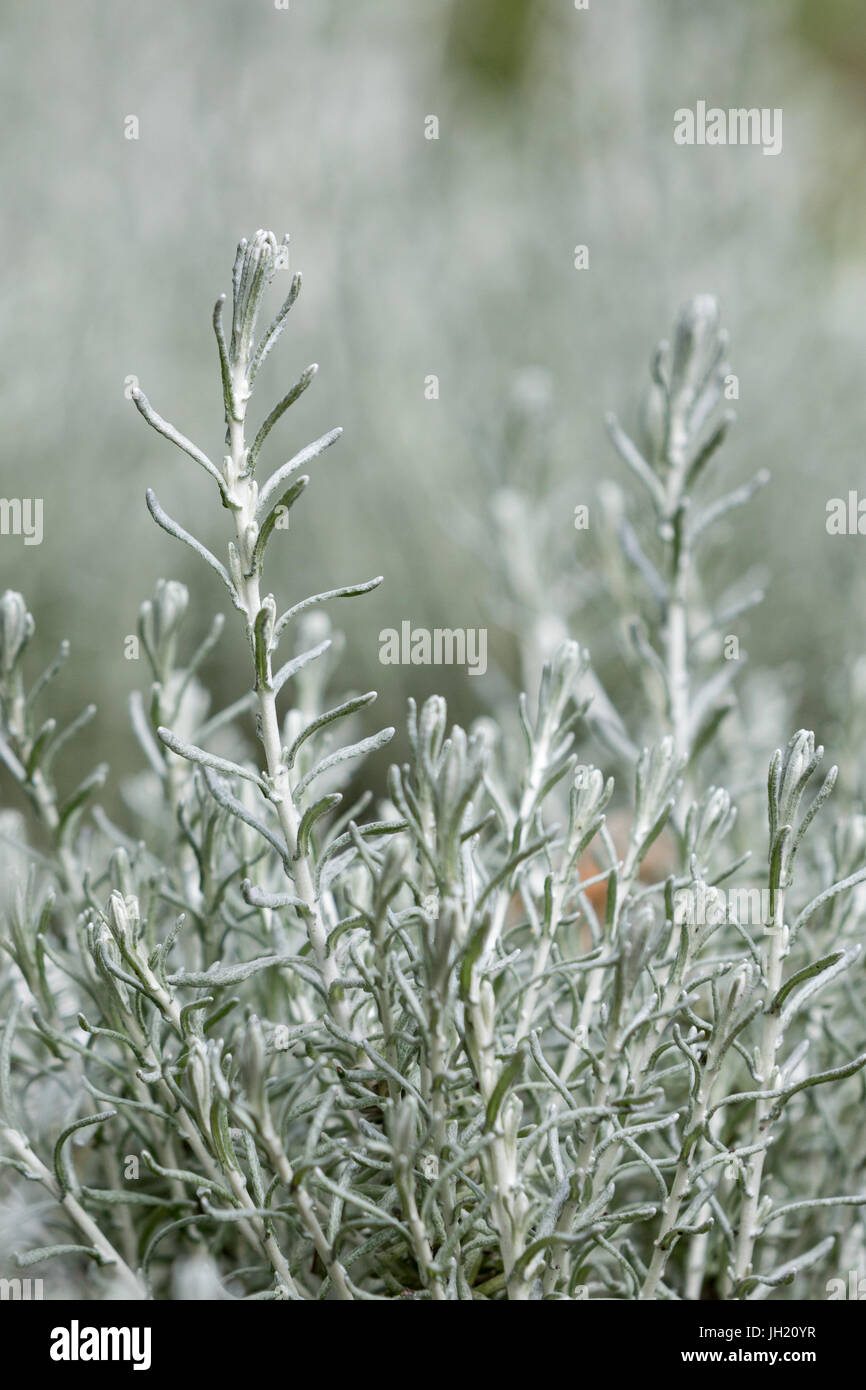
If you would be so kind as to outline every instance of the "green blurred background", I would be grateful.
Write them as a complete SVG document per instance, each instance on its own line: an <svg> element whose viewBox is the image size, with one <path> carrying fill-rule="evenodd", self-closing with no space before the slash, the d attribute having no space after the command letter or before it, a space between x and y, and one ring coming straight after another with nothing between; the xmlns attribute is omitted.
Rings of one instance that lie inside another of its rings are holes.
<svg viewBox="0 0 866 1390"><path fill-rule="evenodd" d="M287 12L264 0L5 0L2 24L3 350L0 496L44 498L45 543L0 538L0 586L23 589L37 618L41 659L66 635L75 648L53 711L67 717L92 697L101 711L71 763L108 757L118 777L142 765L127 731L126 694L147 681L144 664L124 660L124 639L158 575L182 578L194 591L192 629L202 632L224 596L213 576L152 525L143 502L148 483L175 517L223 554L225 517L201 471L144 427L123 392L133 373L158 409L217 458L222 444L219 385L209 319L216 293L228 288L235 241L260 226L292 232L292 267L304 271L304 292L259 388L262 412L309 361L320 362L319 379L272 436L272 464L337 423L346 435L315 467L313 487L270 561L269 582L282 600L383 572L387 582L374 596L334 612L347 634L343 684L379 688L381 722L402 722L406 697L441 689L462 721L484 711L518 675L516 643L497 610L497 542L490 509L506 454L544 472L566 547L576 550L571 514L605 476L621 476L602 427L609 407L632 420L652 348L688 295L707 289L719 295L740 383L739 422L723 458L732 484L769 465L773 484L721 537L730 574L759 561L773 578L765 604L739 628L753 657L787 666L800 720L822 729L834 713L840 666L866 648L862 539L826 536L825 501L864 482L866 343L866 8L855 0L727 0L593 0L585 13L566 0L291 0ZM483 681L453 669L380 667L378 632L407 618L420 626L489 626L493 670ZM784 151L775 159L750 148L677 148L672 139L673 110L702 98L712 105L784 108ZM247 685L244 639L232 623L207 676L221 703ZM540 383L547 423L513 450L508 438L516 381ZM573 634L606 649L590 602ZM590 270L574 271L574 244L590 247ZM139 118L140 139L123 138L126 116ZM439 377L439 400L425 400L424 379ZM424 139L427 116L439 117L439 140Z"/></svg>

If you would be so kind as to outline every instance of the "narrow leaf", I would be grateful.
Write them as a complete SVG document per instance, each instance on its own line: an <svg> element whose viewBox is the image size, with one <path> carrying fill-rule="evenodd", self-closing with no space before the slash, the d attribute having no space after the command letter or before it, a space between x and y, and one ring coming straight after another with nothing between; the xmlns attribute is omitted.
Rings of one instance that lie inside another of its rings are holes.
<svg viewBox="0 0 866 1390"><path fill-rule="evenodd" d="M160 750L152 732L150 723L145 712L144 702L140 691L136 690L129 695L129 710L132 727L138 741L152 769L162 781L166 776L166 766Z"/></svg>
<svg viewBox="0 0 866 1390"><path fill-rule="evenodd" d="M283 485L286 479L313 459L319 456L339 439L342 433L342 428L338 427L331 430L301 450L277 470L264 485L259 495L259 507L264 508L270 499Z"/></svg>
<svg viewBox="0 0 866 1390"><path fill-rule="evenodd" d="M260 971L294 963L295 957L291 955L268 955L252 961L238 963L230 966L215 965L206 971L180 971L168 976L169 983L174 986L186 986L198 988L207 988L231 985L244 981Z"/></svg>
<svg viewBox="0 0 866 1390"><path fill-rule="evenodd" d="M274 694L278 694L286 682L312 661L331 648L333 639L327 638L316 646L287 661L275 674L272 681Z"/></svg>
<svg viewBox="0 0 866 1390"><path fill-rule="evenodd" d="M225 785L212 769L204 766L203 773L208 788L214 798L223 808L258 832L277 853L284 862L286 858L286 846L273 831L260 820L230 793Z"/></svg>
<svg viewBox="0 0 866 1390"><path fill-rule="evenodd" d="M294 741L288 753L288 766L292 767L298 751L304 742L330 724L339 719L347 716L374 702L377 697L377 692L371 691L360 696L354 697L327 711L317 718L304 728Z"/></svg>
<svg viewBox="0 0 866 1390"><path fill-rule="evenodd" d="M301 375L299 379L273 409L267 417L258 432L249 453L249 469L254 469L260 450L272 429L284 413L300 396L307 388L318 371L318 364L311 364Z"/></svg>
<svg viewBox="0 0 866 1390"><path fill-rule="evenodd" d="M353 758L362 757L379 750L390 742L396 731L394 727L387 727L378 733L335 751L324 758L301 780L295 790L296 801L313 781L331 768Z"/></svg>
<svg viewBox="0 0 866 1390"><path fill-rule="evenodd" d="M159 433L173 443L200 465L216 482L224 498L226 494L226 484L219 470L207 456L200 449L157 413L151 406L146 396L138 388L131 391L131 397L139 411L148 423Z"/></svg>
<svg viewBox="0 0 866 1390"><path fill-rule="evenodd" d="M284 330L288 314L299 295L302 283L301 273L294 274L288 296L281 307L262 339L254 356L249 373L249 380L251 385L258 371Z"/></svg>
<svg viewBox="0 0 866 1390"><path fill-rule="evenodd" d="M309 913L311 908L303 899L291 893L269 893L252 884L249 879L244 879L240 884L242 896L247 903L252 906L277 910L290 907L300 912Z"/></svg>
<svg viewBox="0 0 866 1390"><path fill-rule="evenodd" d="M48 1246L40 1247L24 1253L16 1252L15 1257L17 1268L27 1268L60 1256L72 1254L85 1255L99 1263L103 1262L102 1256L94 1247L76 1244L57 1244Z"/></svg>
<svg viewBox="0 0 866 1390"><path fill-rule="evenodd" d="M298 828L296 858L302 858L307 854L310 835L314 824L321 817L337 807L342 801L342 796L338 793L332 793L324 796L305 810Z"/></svg>
<svg viewBox="0 0 866 1390"><path fill-rule="evenodd" d="M311 606L334 598L359 596L370 592L379 586L383 581L383 576L379 576L371 580L354 585L344 586L310 596L296 604L281 615L275 627L275 636L279 636L293 618Z"/></svg>
<svg viewBox="0 0 866 1390"><path fill-rule="evenodd" d="M229 776L236 776L251 782L262 789L262 779L258 770L244 767L232 761L210 753L194 744L189 744L165 727L159 727L157 731L160 740L173 752L187 760Z"/></svg>
<svg viewBox="0 0 866 1390"><path fill-rule="evenodd" d="M262 564L267 543L281 514L288 512L305 490L310 481L309 475L303 475L288 488L274 505L262 523L252 554L249 573L253 574L259 571Z"/></svg>
<svg viewBox="0 0 866 1390"><path fill-rule="evenodd" d="M88 1116L75 1121L63 1130L54 1147L54 1169L58 1184L62 1193L76 1189L78 1185L76 1177L64 1152L64 1146L75 1132L85 1127L101 1124L117 1115L116 1110L110 1109L94 1115Z"/></svg>
<svg viewBox="0 0 866 1390"><path fill-rule="evenodd" d="M154 520L169 534L192 548L220 577L228 589L235 607L240 607L234 586L224 565L201 543L164 512L153 490L148 488L146 494L147 506Z"/></svg>

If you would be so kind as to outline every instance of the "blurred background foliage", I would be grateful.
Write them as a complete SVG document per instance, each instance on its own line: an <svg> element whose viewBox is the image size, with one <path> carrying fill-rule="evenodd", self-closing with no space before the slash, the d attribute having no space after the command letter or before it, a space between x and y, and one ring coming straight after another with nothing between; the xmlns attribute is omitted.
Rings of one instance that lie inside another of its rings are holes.
<svg viewBox="0 0 866 1390"><path fill-rule="evenodd" d="M503 543L502 498L523 487L544 513L570 598L550 592L575 637L589 645L615 701L627 680L594 575L598 482L622 476L603 429L608 408L633 425L650 351L686 298L705 289L719 296L741 385L738 426L720 458L731 485L768 465L773 483L720 534L719 572L736 575L759 563L771 578L766 602L736 628L753 661L782 666L791 719L829 735L848 718L846 665L866 648L862 539L826 536L825 501L862 485L866 408L866 213L863 176L866 10L857 0L727 0L593 0L587 13L565 0L291 0L288 12L265 0L5 0L0 65L6 119L0 166L4 193L0 496L45 498L45 540L40 548L0 538L0 587L22 588L37 618L42 657L67 635L74 647L61 692L67 717L93 697L101 706L76 770L107 756L119 778L142 763L127 733L126 694L146 681L144 663L124 660L124 640L160 574L191 585L199 633L224 599L213 577L151 524L143 500L149 483L171 513L222 554L225 518L203 474L144 427L123 392L133 372L157 409L215 456L221 449L219 380L208 318L217 292L228 289L235 241L260 226L292 232L292 265L306 281L287 334L262 375L261 408L311 360L322 364L318 380L272 436L271 464L337 423L346 435L318 465L307 500L270 556L270 583L281 600L385 572L381 590L333 613L346 630L343 685L380 690L379 723L403 721L406 697L441 690L462 722L486 711L521 679L516 631L499 604ZM378 632L405 619L424 626L489 627L492 668L483 680L456 669L380 667ZM712 105L784 108L784 150L774 159L753 148L678 148L672 140L673 110L702 98ZM220 704L236 697L249 679L242 636L231 623L206 675ZM574 532L573 507L590 504L590 535ZM574 270L575 244L589 246L590 269ZM424 139L426 116L439 117L439 140ZM126 116L138 116L140 139L124 139ZM425 400L424 381L438 375L440 399Z"/></svg>

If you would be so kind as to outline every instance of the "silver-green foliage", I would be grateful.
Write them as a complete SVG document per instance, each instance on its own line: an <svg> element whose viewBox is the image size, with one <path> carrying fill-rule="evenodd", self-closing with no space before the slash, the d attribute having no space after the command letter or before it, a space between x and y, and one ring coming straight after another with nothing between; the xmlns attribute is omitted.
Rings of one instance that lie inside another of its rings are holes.
<svg viewBox="0 0 866 1390"><path fill-rule="evenodd" d="M338 438L331 430L258 483L255 470L278 420L314 379L309 367L253 433L246 423L257 372L284 329L301 284L296 275L272 324L258 337L261 302L286 256L269 232L237 249L230 331L214 310L227 446L219 465L134 394L140 414L214 479L231 536L220 560L147 494L151 516L218 573L247 632L252 682L227 709L211 715L198 672L220 638L221 616L194 655L182 655L187 589L161 580L139 618L152 688L131 701L131 721L148 766L128 796L143 818L132 836L93 803L106 769L61 793L54 760L95 711L61 731L37 709L67 650L28 689L23 670L35 623L17 592L0 600L0 756L41 826L26 845L16 816L2 822L7 854L28 867L7 902L0 1088L4 1166L43 1192L44 1244L18 1256L31 1266L56 1255L94 1272L86 1294L141 1297L535 1299L819 1296L829 1271L863 1264L862 1114L866 1008L859 958L866 819L853 807L821 838L837 770L821 779L814 735L800 730L771 761L763 828L752 806L741 818L725 785L738 663L722 661L721 641L736 612L702 593L696 555L709 530L767 479L706 501L703 491L730 420L723 407L727 347L712 299L696 298L656 355L641 444L610 419L612 442L643 490L643 522L619 515L626 630L648 709L636 742L573 641L560 642L515 719L450 729L441 697L409 709L410 763L390 768L386 798L371 816L371 792L345 804L360 759L392 738L355 727L375 695L327 696L336 640L320 604L369 592L378 578L279 605L263 585L267 547L310 481L302 469ZM718 886L767 890L764 920L740 921L731 909L684 921L678 903L709 900ZM613 796L623 835L613 836L605 814ZM659 844L667 845L666 874L650 869Z"/></svg>

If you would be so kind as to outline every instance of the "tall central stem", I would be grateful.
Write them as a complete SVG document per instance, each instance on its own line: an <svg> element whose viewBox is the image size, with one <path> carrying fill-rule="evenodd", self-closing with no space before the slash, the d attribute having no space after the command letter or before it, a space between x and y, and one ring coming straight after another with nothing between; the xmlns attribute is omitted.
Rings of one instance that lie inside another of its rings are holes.
<svg viewBox="0 0 866 1390"><path fill-rule="evenodd" d="M751 1270L755 1242L758 1234L758 1215L766 1147L751 1156L736 1249L735 1276L738 1281L744 1279ZM785 947L784 909L785 891L779 888L775 896L775 912L768 929L765 959L765 974L769 1000L774 1000L781 987ZM766 1091L772 1088L782 1028L780 1013L765 1012L763 1016L763 1030L760 1048L760 1066L761 1084ZM771 1096L757 1100L755 1108L753 1142L758 1143L775 1099Z"/></svg>
<svg viewBox="0 0 866 1390"><path fill-rule="evenodd" d="M337 1024L345 1031L350 1031L350 1019L345 1004L334 987L339 977L337 962L328 949L328 932L322 913L311 863L307 854L298 855L298 830L300 819L294 800L290 771L283 753L269 649L267 656L267 672L265 681L257 679L256 688L261 735L271 788L271 799L276 809L287 851L287 859L292 863L295 890L308 909L305 915L308 935L326 988L328 1003ZM245 438L245 414L249 385L244 374L236 372L233 379L234 410L228 420L230 453L226 461L226 487L234 514L239 558L243 575L243 590L239 597L243 601L250 640L262 605L259 572L253 560L251 536L256 534L258 489L248 471Z"/></svg>

